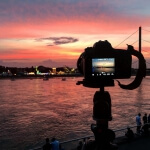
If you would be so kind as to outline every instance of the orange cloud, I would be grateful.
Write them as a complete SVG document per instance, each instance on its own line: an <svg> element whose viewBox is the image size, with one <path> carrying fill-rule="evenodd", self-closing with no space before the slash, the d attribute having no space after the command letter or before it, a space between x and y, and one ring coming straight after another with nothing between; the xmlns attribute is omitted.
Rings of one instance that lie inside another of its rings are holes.
<svg viewBox="0 0 150 150"><path fill-rule="evenodd" d="M140 8L144 8L142 12L140 11L139 6L135 5L131 5L130 1L122 2L115 0L113 2L101 1L92 1L88 0L85 2L78 1L73 1L69 3L64 0L63 2L53 1L45 1L39 0L36 4L32 1L16 3L4 2L0 2L1 13L0 20L0 59L71 59L69 58L77 59L81 52L83 52L86 47L91 46L99 40L107 40L111 42L113 47L117 46L121 42L127 37L138 29L139 26L146 27L144 26L149 26L150 23L148 9L149 4L144 7L143 2L140 2ZM131 44L138 40L138 35L119 46L126 49L126 44ZM143 51L145 48L144 54L147 58L149 55L148 50L150 46L148 42L143 42ZM138 49L138 42L133 45ZM42 42L34 40L36 39L43 39ZM144 39L148 41L148 36ZM43 40L49 37L49 40ZM46 46L48 45L56 45L54 46ZM17 2L16 0L12 2Z"/></svg>

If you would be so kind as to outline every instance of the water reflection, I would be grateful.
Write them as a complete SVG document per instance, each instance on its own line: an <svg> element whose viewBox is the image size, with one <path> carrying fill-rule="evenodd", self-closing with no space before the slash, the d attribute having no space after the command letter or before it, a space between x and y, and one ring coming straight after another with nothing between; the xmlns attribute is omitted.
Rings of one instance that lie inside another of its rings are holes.
<svg viewBox="0 0 150 150"><path fill-rule="evenodd" d="M34 143L41 143L46 137L50 137L57 135L57 139L66 140L73 138L84 136L92 134L90 128L91 123L95 123L92 118L93 108L93 98L94 94L98 89L86 88L81 85L77 87L76 82L83 79L75 78L68 78L66 82L62 82L60 78L54 78L47 81L46 82L40 79L28 80L16 80L13 82L9 80L1 80L0 93L0 145L1 149L12 149L10 148L19 149L28 149L34 145ZM145 78L141 86L135 90L131 91L124 90L119 88L115 82L116 87L108 87L104 89L109 91L112 101L112 112L113 120L109 124L110 128L115 129L128 126L130 124L134 124L137 112L141 112L141 114L148 113L150 104L149 97L149 92L148 88L150 84L150 78ZM122 82L127 82L126 80L122 80Z"/></svg>

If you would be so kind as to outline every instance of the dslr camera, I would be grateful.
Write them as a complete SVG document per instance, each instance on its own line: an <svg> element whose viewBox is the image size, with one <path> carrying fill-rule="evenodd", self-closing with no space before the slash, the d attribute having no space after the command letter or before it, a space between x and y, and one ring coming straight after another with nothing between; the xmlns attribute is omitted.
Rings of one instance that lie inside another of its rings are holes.
<svg viewBox="0 0 150 150"><path fill-rule="evenodd" d="M101 41L97 42L92 46L94 47L87 47L83 53L80 56L77 62L77 67L80 73L84 75L84 77L83 81L80 81L76 84L82 84L87 87L97 88L107 86L114 86L114 80L112 79L127 79L131 77L131 73L132 55L136 56L139 60L139 67L137 75L137 79L135 79L135 81L129 85L123 85L117 80L119 84L120 87L129 89L133 89L137 87L141 82L146 73L146 67L145 60L142 54L134 49L132 46L128 45L128 49L127 50L119 49L114 49L108 41L107 40L105 41Z"/></svg>

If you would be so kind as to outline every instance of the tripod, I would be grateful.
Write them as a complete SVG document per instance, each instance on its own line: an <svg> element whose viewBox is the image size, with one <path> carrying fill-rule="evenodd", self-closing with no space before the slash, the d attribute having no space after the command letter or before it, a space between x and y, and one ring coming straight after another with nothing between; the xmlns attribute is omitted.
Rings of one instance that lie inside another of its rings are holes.
<svg viewBox="0 0 150 150"><path fill-rule="evenodd" d="M93 120L97 121L96 122L96 124L91 124L91 129L94 134L95 140L93 143L87 143L86 148L86 150L117 150L118 148L118 146L114 144L110 143L115 139L115 133L110 129L108 129L108 121L110 121L112 120L111 111L111 98L109 92L105 91L104 90L104 86L102 87L100 87L100 91L96 91L96 92L93 99Z"/></svg>

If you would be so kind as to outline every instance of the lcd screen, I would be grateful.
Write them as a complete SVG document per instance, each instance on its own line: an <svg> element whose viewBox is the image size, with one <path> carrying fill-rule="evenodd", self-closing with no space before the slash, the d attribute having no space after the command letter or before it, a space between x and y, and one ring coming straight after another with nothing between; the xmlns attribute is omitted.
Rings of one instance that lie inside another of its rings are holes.
<svg viewBox="0 0 150 150"><path fill-rule="evenodd" d="M104 75L109 76L114 76L115 72L115 58L93 58L92 61L92 76L100 76Z"/></svg>

